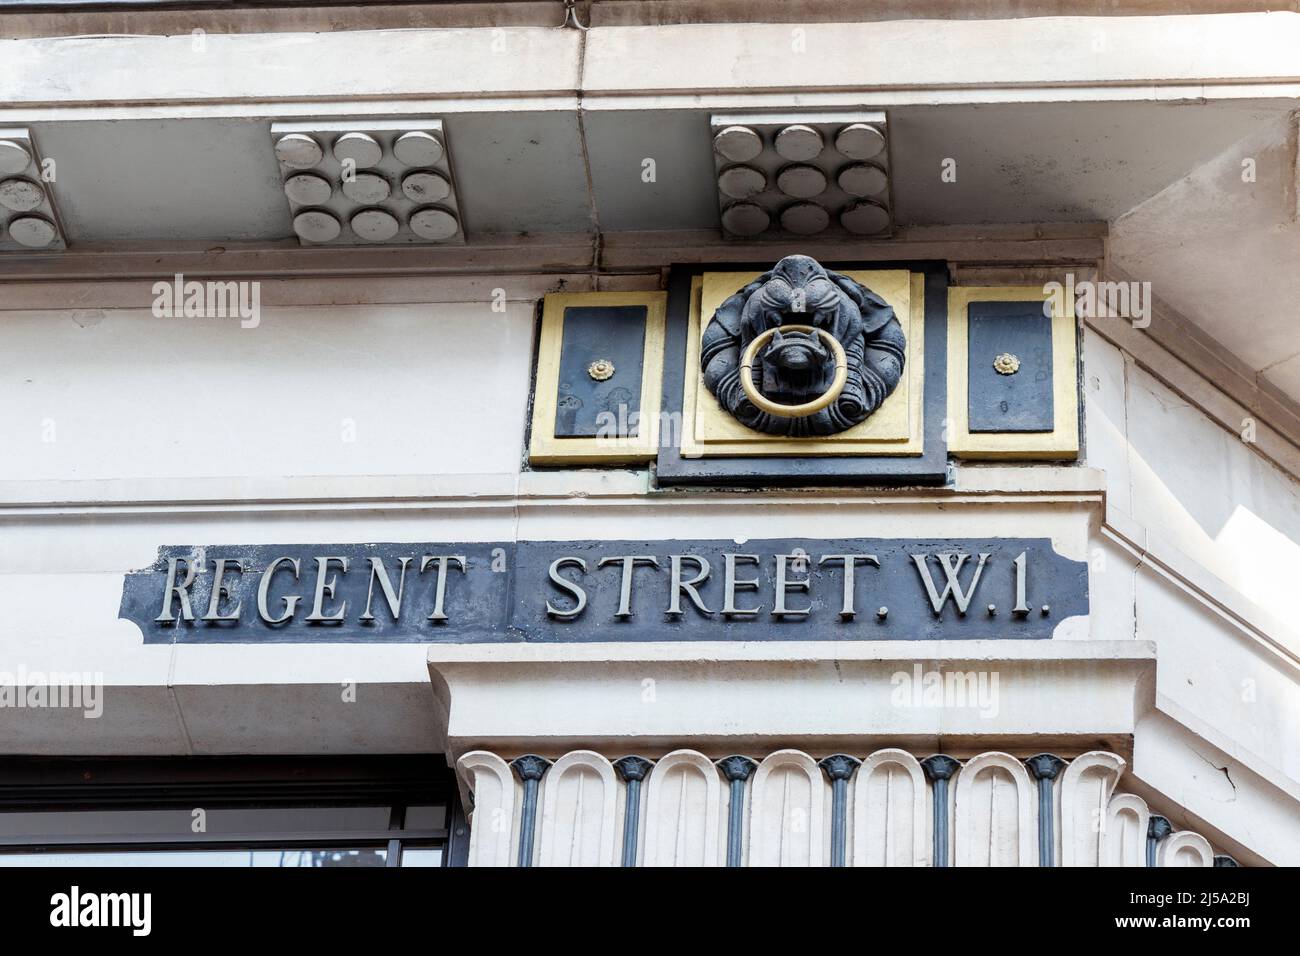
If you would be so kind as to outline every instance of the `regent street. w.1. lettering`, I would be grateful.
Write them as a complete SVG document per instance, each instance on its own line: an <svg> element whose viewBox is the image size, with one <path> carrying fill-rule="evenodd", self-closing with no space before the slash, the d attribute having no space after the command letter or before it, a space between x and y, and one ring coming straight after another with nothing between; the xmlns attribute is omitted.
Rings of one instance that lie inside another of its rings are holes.
<svg viewBox="0 0 1300 956"><path fill-rule="evenodd" d="M734 541L578 542L522 542L445 545L435 548L395 545L164 547L155 566L126 576L121 616L137 622L150 642L365 641L537 641L779 639L873 639L1049 637L1056 622L1087 611L1086 565L1057 555L1047 539L850 539L750 541L738 548Z"/></svg>

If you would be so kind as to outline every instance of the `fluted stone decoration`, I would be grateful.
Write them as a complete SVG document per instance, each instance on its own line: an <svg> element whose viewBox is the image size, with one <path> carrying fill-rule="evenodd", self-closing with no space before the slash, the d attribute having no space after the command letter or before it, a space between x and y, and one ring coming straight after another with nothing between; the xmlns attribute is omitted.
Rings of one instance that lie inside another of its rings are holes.
<svg viewBox="0 0 1300 956"><path fill-rule="evenodd" d="M832 782L847 781L861 762L856 758L843 754L838 754L824 758L818 763Z"/></svg>
<svg viewBox="0 0 1300 956"><path fill-rule="evenodd" d="M1168 819L1160 815L1152 814L1149 819L1147 838L1147 867L1154 867L1158 865L1157 856L1158 844L1172 833L1172 825Z"/></svg>
<svg viewBox="0 0 1300 956"><path fill-rule="evenodd" d="M847 791L848 781L861 763L859 759L843 754L835 754L818 762L832 784L831 867L841 867L845 866L847 838Z"/></svg>
<svg viewBox="0 0 1300 956"><path fill-rule="evenodd" d="M728 837L726 866L737 867L741 865L743 849L743 829L745 784L758 765L755 761L747 757L739 755L732 755L719 761L717 766L728 782L730 795L728 815Z"/></svg>
<svg viewBox="0 0 1300 956"><path fill-rule="evenodd" d="M771 753L760 762L750 784L748 867L789 866L812 867L828 865L829 832L826 823L826 791L829 785L815 759L805 752L794 749L783 749Z"/></svg>
<svg viewBox="0 0 1300 956"><path fill-rule="evenodd" d="M471 810L468 865L483 867L506 867L511 865L514 830L517 823L520 785L515 781L510 765L498 755L485 751L470 751L457 760L458 772L467 785Z"/></svg>
<svg viewBox="0 0 1300 956"><path fill-rule="evenodd" d="M968 760L957 777L954 792L953 830L956 838L954 860L956 866L1008 866L1033 867L1039 863L1036 800L1034 785L1023 761L1006 752L987 752Z"/></svg>
<svg viewBox="0 0 1300 956"><path fill-rule="evenodd" d="M1049 753L1042 753L1026 759L1026 764L1038 784L1039 798L1038 816L1039 824L1039 867L1051 867L1055 865L1054 852L1054 827L1053 782L1066 765L1065 761Z"/></svg>
<svg viewBox="0 0 1300 956"><path fill-rule="evenodd" d="M1061 854L1058 863L1065 867L1087 866L1096 867L1107 865L1106 826L1115 788L1126 766L1126 762L1116 754L1103 751L1091 751L1074 758L1060 776L1059 795L1059 827Z"/></svg>
<svg viewBox="0 0 1300 956"><path fill-rule="evenodd" d="M728 412L744 425L764 433L794 437L833 435L858 424L877 410L899 383L904 368L906 338L892 307L868 288L845 275L830 271L808 256L791 255L723 302L702 332L701 365L706 386ZM740 368L743 352L760 334L787 325L809 325L818 332L779 332L760 350L753 364L753 384L761 396L781 405L798 405L815 400L833 385L836 360L819 332L833 336L844 349L848 377L840 394L824 409L799 417L784 417L761 410L748 398L741 383Z"/></svg>
<svg viewBox="0 0 1300 956"><path fill-rule="evenodd" d="M1030 866L1231 867L1238 864L1197 832L1175 829L1138 796L1113 791L1126 765L1118 754L1095 750L1064 761L1047 753L1027 758L993 750L961 762L942 753L919 761L909 750L886 748L861 756L842 753L819 760L795 748L768 753L759 763L739 754L717 760L695 749L675 749L654 760L636 756L607 757L592 750L569 751L552 762L536 755L509 758L485 751L468 751L456 763L470 815L469 866L617 866L621 833L623 866L743 866ZM1045 812L1037 809L1038 799L1051 783L1053 790ZM1060 847L1050 858L1038 854L1044 846Z"/></svg>
<svg viewBox="0 0 1300 956"><path fill-rule="evenodd" d="M657 761L645 784L646 796L639 865L650 867L713 867L723 865L725 850L722 845L724 835L723 818L726 796L719 770L709 758L697 751L683 749L670 752ZM736 799L743 804L743 793Z"/></svg>
<svg viewBox="0 0 1300 956"><path fill-rule="evenodd" d="M886 748L868 755L855 773L850 794L851 812L851 866L930 867L934 857L931 801L924 771L914 755L898 748Z"/></svg>
<svg viewBox="0 0 1300 956"><path fill-rule="evenodd" d="M933 866L938 867L948 867L949 828L948 807L948 790L950 778L960 769L960 763L950 756L936 754L920 762L926 776L934 783L934 826L934 849Z"/></svg>
<svg viewBox="0 0 1300 956"><path fill-rule="evenodd" d="M552 763L541 756L529 754L515 759L510 765L523 783L523 794L518 863L519 867L531 867L533 863L533 852L539 783Z"/></svg>
<svg viewBox="0 0 1300 956"><path fill-rule="evenodd" d="M1105 861L1107 866L1138 867L1147 866L1147 849L1150 811L1145 801L1135 795L1118 793L1109 800L1105 830Z"/></svg>
<svg viewBox="0 0 1300 956"><path fill-rule="evenodd" d="M641 783L654 765L650 760L637 756L625 756L612 764L626 784L626 795L623 837L622 867L636 867L638 827L640 818L640 793Z"/></svg>
<svg viewBox="0 0 1300 956"><path fill-rule="evenodd" d="M1066 765L1065 761L1054 755L1047 753L1042 753L1029 758L1025 762L1036 780L1054 780L1059 773Z"/></svg>
<svg viewBox="0 0 1300 956"><path fill-rule="evenodd" d="M1158 845L1156 866L1163 867L1198 867L1210 868L1214 866L1214 850L1204 837L1191 831L1184 830L1173 832Z"/></svg>
<svg viewBox="0 0 1300 956"><path fill-rule="evenodd" d="M627 756L614 761L613 765L623 779L629 783L642 781L653 766L652 762L645 758L637 756Z"/></svg>
<svg viewBox="0 0 1300 956"><path fill-rule="evenodd" d="M608 758L592 750L576 750L559 757L549 769L541 785L538 816L539 822L537 865L544 867L598 866L611 867L618 864L618 776Z"/></svg>

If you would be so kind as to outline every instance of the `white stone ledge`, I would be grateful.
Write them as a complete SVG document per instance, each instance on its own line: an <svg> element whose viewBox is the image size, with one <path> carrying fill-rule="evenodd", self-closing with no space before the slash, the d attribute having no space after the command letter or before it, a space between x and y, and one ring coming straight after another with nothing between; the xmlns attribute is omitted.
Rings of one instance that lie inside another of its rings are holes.
<svg viewBox="0 0 1300 956"><path fill-rule="evenodd" d="M800 97L832 94L885 97L897 106L966 91L967 101L1071 96L1115 99L1234 96L1242 85L1260 87L1253 94L1287 95L1300 79L1294 52L1300 44L1300 15L1275 12L1192 16L1023 18L999 20L901 20L884 22L800 24L807 54L793 53L791 24L700 24L593 28L586 32L544 27L378 30L284 33L208 34L203 55L194 54L191 36L74 37L9 40L0 67L0 100L17 108L166 108L207 103L251 117L276 106L362 100L399 106L405 100L488 100L571 97L580 89L596 102L662 92L684 95L683 107L711 107L700 95L799 91ZM384 68L360 75L319 66L362 62L384 63ZM917 49L945 50L946 56L917 57ZM1206 49L1215 49L1213 73L1207 67Z"/></svg>
<svg viewBox="0 0 1300 956"><path fill-rule="evenodd" d="M1154 661L1155 642L1134 640L1065 642L1045 640L857 641L714 641L587 643L552 643L430 644L427 657L431 668L501 664L537 665L599 663L617 664L728 663L805 663L935 661L955 663L1094 661Z"/></svg>
<svg viewBox="0 0 1300 956"><path fill-rule="evenodd" d="M652 27L612 27L589 32L583 84L588 92L619 91L820 90L1063 86L1149 86L1194 82L1210 86L1249 81L1287 82L1300 78L1295 50L1300 44L1300 15L1281 12L1198 16L1025 18L1004 20L907 20L890 22L801 24L797 39L788 24L698 24ZM916 56L916 50L945 51L943 56ZM796 39L803 40L807 54L791 51ZM1215 50L1211 73L1205 51Z"/></svg>
<svg viewBox="0 0 1300 956"><path fill-rule="evenodd" d="M680 490L653 492L647 470L579 470L427 475L258 476L246 478L163 477L144 479L0 480L0 513L69 515L82 511L113 509L153 513L274 508L292 510L391 507L454 507L495 502L502 507L551 501L570 504L576 499L620 500L631 507L678 506L731 506L748 502L807 502L819 504L881 502L903 505L936 501L986 503L992 499L1058 502L1079 501L1099 506L1105 477L1097 470L1070 466L1025 467L957 467L954 487L897 489L857 488L803 490L787 489L739 494Z"/></svg>
<svg viewBox="0 0 1300 956"><path fill-rule="evenodd" d="M575 90L578 85L580 35L577 31L537 27L507 27L496 29L456 29L374 30L313 33L206 34L202 53L195 52L189 32L178 36L66 37L6 41L6 56L0 59L0 101L10 105L122 105L131 103L216 102L373 98L514 96ZM383 67L359 71L337 68L341 64L375 64Z"/></svg>
<svg viewBox="0 0 1300 956"><path fill-rule="evenodd" d="M448 716L447 742L453 759L471 749L530 750L545 754L581 747L614 745L649 752L681 741L722 749L752 746L867 749L889 743L971 753L993 739L1076 753L1102 745L1128 753L1134 728L1154 696L1155 652L1153 643L1134 641L894 641L890 642L828 642L450 645L429 648L429 668L435 694ZM930 672L982 674L988 692L980 705L927 706L910 691L919 666L923 678Z"/></svg>
<svg viewBox="0 0 1300 956"><path fill-rule="evenodd" d="M108 509L152 513L226 511L267 508L299 510L417 506L453 507L496 500L510 506L518 497L558 498L642 494L648 489L648 472L619 470L570 472L535 476L513 472L422 475L259 476L244 478L163 477L146 479L20 480L0 481L0 514L20 509L24 514L68 514L87 509Z"/></svg>
<svg viewBox="0 0 1300 956"><path fill-rule="evenodd" d="M954 469L953 491L967 494L1005 494L1048 493L1089 496L1103 494L1107 487L1105 473L1098 469L1080 466L1018 464L1012 465L959 464Z"/></svg>

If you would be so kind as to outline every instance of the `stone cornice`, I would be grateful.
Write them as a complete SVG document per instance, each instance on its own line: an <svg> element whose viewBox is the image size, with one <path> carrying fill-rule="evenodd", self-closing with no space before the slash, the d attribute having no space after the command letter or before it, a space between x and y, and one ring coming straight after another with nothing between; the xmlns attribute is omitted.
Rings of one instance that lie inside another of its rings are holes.
<svg viewBox="0 0 1300 956"><path fill-rule="evenodd" d="M178 272L194 278L255 277L264 281L262 304L288 306L482 301L493 287L504 288L508 299L531 300L550 291L643 290L660 288L660 271L670 263L752 263L757 253L753 245L723 239L716 230L618 231L601 233L599 244L590 234L550 234L533 238L484 236L465 246L375 247L301 247L298 242L171 243L128 242L103 245L80 243L61 253L5 253L1 310L80 308L92 300L96 308L149 308L153 281ZM1091 268L1103 258L1107 224L1087 222L1058 224L988 224L901 227L887 240L803 239L763 243L763 258L805 251L825 261L912 261L942 259L958 267L968 264L1014 268Z"/></svg>

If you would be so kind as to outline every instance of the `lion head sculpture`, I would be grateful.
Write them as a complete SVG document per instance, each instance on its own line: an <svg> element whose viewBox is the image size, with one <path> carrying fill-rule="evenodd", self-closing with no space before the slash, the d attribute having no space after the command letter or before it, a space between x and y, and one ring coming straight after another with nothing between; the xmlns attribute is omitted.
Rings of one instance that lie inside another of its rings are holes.
<svg viewBox="0 0 1300 956"><path fill-rule="evenodd" d="M721 304L703 332L701 362L705 384L727 411L746 426L765 433L801 437L836 434L862 422L876 410L898 385L904 367L906 338L892 308L869 289L845 275L827 270L809 256L790 255ZM830 336L842 347L848 372L842 389L827 406L809 414L774 413L759 407L746 392L741 377L742 355L764 333L771 333L756 355L751 373L753 387L770 403L780 406L797 406L813 402L833 387L838 364L824 337ZM812 331L794 330L787 326L811 327Z"/></svg>

